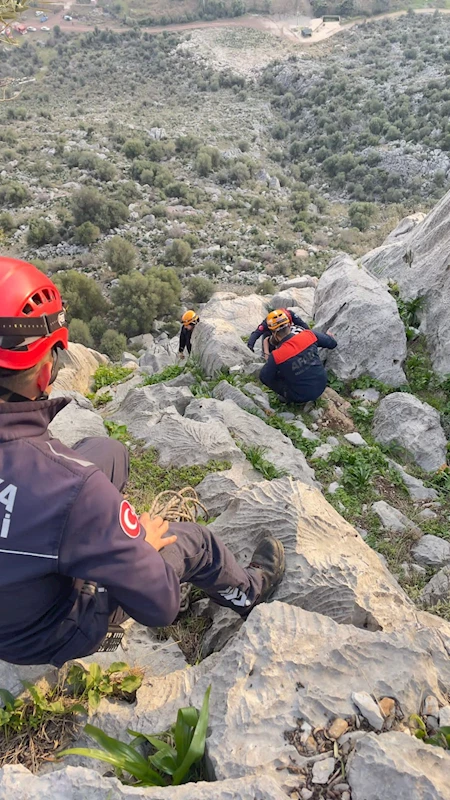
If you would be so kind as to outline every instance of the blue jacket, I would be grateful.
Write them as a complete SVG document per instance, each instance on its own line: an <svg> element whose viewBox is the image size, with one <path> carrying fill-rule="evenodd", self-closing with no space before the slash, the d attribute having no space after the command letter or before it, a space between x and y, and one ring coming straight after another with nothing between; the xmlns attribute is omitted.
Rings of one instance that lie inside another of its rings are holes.
<svg viewBox="0 0 450 800"><path fill-rule="evenodd" d="M323 392L327 384L327 373L322 364L318 351L318 347L333 349L337 346L336 340L329 335L312 330L305 330L295 334L290 334L269 356L268 360L260 373L260 380L267 386L283 396L290 402L304 403L318 398Z"/></svg>
<svg viewBox="0 0 450 800"><path fill-rule="evenodd" d="M135 519L136 529L131 529L124 517L129 504L98 468L48 434L47 427L51 420L69 401L63 397L51 400L8 403L0 403L0 659L17 664L51 663L59 666L69 659L94 652L107 632L110 601L114 600L131 616L145 626L163 626L172 622L179 611L179 581L173 569L145 539L145 531ZM86 587L84 581L96 582L97 587Z"/></svg>
<svg viewBox="0 0 450 800"><path fill-rule="evenodd" d="M257 340L266 333L269 333L269 329L265 318L260 324L256 330L251 333L247 345L253 352L254 346ZM305 329L309 329L309 325L296 314L288 309L282 309L290 319L291 324L292 324Z"/></svg>

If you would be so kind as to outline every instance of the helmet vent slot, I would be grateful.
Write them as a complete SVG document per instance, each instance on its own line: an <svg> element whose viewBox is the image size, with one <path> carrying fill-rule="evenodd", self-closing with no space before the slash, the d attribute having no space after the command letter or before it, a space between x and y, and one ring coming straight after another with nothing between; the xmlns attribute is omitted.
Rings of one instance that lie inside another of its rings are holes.
<svg viewBox="0 0 450 800"><path fill-rule="evenodd" d="M35 293L32 297L31 299L34 304L37 305L41 305L43 304L43 300L40 294L39 293Z"/></svg>
<svg viewBox="0 0 450 800"><path fill-rule="evenodd" d="M32 313L33 309L33 307L29 304L31 303L28 303L23 307L22 312L24 314L28 314Z"/></svg>
<svg viewBox="0 0 450 800"><path fill-rule="evenodd" d="M46 300L49 301L51 300L51 296L49 290L47 289L43 289L43 294Z"/></svg>

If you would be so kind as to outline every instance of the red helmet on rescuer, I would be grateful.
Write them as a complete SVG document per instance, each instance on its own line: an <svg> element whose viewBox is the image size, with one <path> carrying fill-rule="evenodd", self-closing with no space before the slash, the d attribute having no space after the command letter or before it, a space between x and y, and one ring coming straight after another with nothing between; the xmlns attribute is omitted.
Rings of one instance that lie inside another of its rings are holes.
<svg viewBox="0 0 450 800"><path fill-rule="evenodd" d="M33 265L23 261L7 257L0 257L0 369L15 370L26 370L34 366L48 353L55 348L68 349L68 330L66 325L64 308L60 293L55 284Z"/></svg>

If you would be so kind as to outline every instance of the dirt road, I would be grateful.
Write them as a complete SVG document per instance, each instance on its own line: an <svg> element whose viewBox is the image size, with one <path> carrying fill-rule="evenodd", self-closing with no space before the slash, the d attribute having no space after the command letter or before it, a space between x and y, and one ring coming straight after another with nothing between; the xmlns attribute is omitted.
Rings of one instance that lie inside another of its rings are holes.
<svg viewBox="0 0 450 800"><path fill-rule="evenodd" d="M209 21L202 21L161 26L143 27L139 30L152 34L156 34L168 31L184 31L213 28L250 28L268 33L296 44L303 47L307 47L346 31L365 21L376 21L384 19L393 19L405 15L407 11L403 10L365 18L361 17L343 24L335 23L321 23L321 20L312 20L305 17L290 17L282 18L253 15ZM93 30L95 24L86 24L75 20L67 21L63 19L64 15L70 14L71 0L66 0L63 10L50 16L46 24L50 29L56 25L67 33L79 33ZM117 32L128 30L122 24L108 20L102 21L101 16L95 26L105 30L109 29ZM450 9L423 8L415 9L415 13L424 14L432 14L437 10L441 13L450 14ZM313 34L310 38L302 39L300 32L300 27L309 26L313 27ZM31 21L25 17L27 24Z"/></svg>

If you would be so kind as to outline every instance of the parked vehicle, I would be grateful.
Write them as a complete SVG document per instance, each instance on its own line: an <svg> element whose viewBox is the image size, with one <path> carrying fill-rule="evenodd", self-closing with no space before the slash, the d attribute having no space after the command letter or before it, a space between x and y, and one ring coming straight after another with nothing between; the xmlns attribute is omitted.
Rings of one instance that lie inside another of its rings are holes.
<svg viewBox="0 0 450 800"><path fill-rule="evenodd" d="M36 32L37 30L37 28L32 26L28 26L27 29L28 32Z"/></svg>
<svg viewBox="0 0 450 800"><path fill-rule="evenodd" d="M50 30L50 28L46 26L41 26L40 30L44 32L49 32Z"/></svg>
<svg viewBox="0 0 450 800"><path fill-rule="evenodd" d="M73 17L67 14L63 16L63 20L68 21L72 21Z"/></svg>

